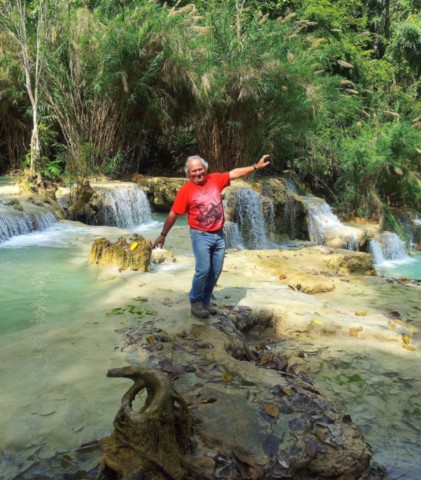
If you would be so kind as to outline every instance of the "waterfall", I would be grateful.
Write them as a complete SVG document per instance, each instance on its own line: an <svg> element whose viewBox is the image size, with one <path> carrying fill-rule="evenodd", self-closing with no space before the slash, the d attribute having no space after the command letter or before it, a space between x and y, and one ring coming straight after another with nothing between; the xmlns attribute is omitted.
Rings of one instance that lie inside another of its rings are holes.
<svg viewBox="0 0 421 480"><path fill-rule="evenodd" d="M251 189L242 189L237 196L236 208L234 216L234 221L238 224L238 228L241 234L245 247L249 249L263 249L272 248L267 236L267 229L261 196L256 192ZM273 204L268 200L266 207L268 217L273 216Z"/></svg>
<svg viewBox="0 0 421 480"><path fill-rule="evenodd" d="M122 228L133 228L142 224L152 221L150 206L146 195L140 187L135 184L127 184L102 189L103 200L101 208L97 216L100 224L111 226L116 226Z"/></svg>
<svg viewBox="0 0 421 480"><path fill-rule="evenodd" d="M394 233L385 231L381 234L376 236L376 238L371 240L369 248L375 265L380 265L389 261L397 263L404 263L412 261L411 257L407 253L405 243Z"/></svg>
<svg viewBox="0 0 421 480"><path fill-rule="evenodd" d="M319 245L325 244L327 239L340 238L342 243L341 248L357 251L359 250L359 243L355 229L344 225L332 211L330 207L324 200L313 197L301 197L307 205L308 213L308 228L310 240Z"/></svg>
<svg viewBox="0 0 421 480"><path fill-rule="evenodd" d="M35 231L44 230L56 223L56 220L54 216L51 212L47 211L32 212L30 213L18 211L14 208L2 207L0 210L0 242L3 242L14 236L25 235Z"/></svg>
<svg viewBox="0 0 421 480"><path fill-rule="evenodd" d="M244 244L242 236L237 223L231 222L226 222L224 226L224 230L226 246L228 248L237 248L244 249Z"/></svg>

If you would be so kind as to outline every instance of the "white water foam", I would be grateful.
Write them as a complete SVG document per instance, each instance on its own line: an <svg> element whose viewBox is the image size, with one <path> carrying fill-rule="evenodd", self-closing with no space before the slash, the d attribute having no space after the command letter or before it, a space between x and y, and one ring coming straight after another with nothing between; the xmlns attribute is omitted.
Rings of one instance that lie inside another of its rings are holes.
<svg viewBox="0 0 421 480"><path fill-rule="evenodd" d="M357 236L354 229L343 224L339 219L332 211L330 207L324 200L313 197L301 197L307 205L308 213L308 228L310 240L319 245L323 245L328 237L332 238L336 237L344 239L344 247L348 250L359 251L359 244Z"/></svg>
<svg viewBox="0 0 421 480"><path fill-rule="evenodd" d="M41 231L46 229L53 225L57 221L52 213L48 211L42 212L34 212L30 213L22 212L16 212L16 210L12 209L8 212L3 207L0 217L0 243L4 242L11 238L23 235L27 235L35 231Z"/></svg>
<svg viewBox="0 0 421 480"><path fill-rule="evenodd" d="M138 185L134 184L124 184L126 185L116 186L109 188L103 190L104 199L102 208L98 216L103 217L101 223L110 226L116 226L122 228L128 228L132 229L138 226L152 221L152 216L150 206L146 195Z"/></svg>
<svg viewBox="0 0 421 480"><path fill-rule="evenodd" d="M397 234L385 231L370 241L369 249L372 256L374 265L378 267L393 267L393 266L412 262L415 260L410 256L408 255L405 243L401 240Z"/></svg>

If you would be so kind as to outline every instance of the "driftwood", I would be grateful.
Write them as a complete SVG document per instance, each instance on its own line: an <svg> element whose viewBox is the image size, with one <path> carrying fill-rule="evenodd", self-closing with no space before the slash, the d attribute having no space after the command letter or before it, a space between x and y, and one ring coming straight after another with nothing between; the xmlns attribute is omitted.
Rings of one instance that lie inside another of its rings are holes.
<svg viewBox="0 0 421 480"><path fill-rule="evenodd" d="M187 451L191 429L191 420L186 402L179 396L172 386L166 375L154 370L131 366L108 370L107 377L125 377L134 381L133 385L122 398L120 408L113 422L115 430L107 442L100 462L98 480L111 479L115 480L154 479L189 479L198 478L194 471L193 466L184 459L183 454ZM147 396L144 406L137 413L132 407L135 397L146 388Z"/></svg>

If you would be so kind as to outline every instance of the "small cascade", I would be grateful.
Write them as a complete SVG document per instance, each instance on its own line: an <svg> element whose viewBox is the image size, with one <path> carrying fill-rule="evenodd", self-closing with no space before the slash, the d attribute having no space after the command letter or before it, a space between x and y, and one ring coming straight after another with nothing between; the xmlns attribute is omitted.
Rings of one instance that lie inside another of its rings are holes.
<svg viewBox="0 0 421 480"><path fill-rule="evenodd" d="M405 243L394 233L386 231L376 236L376 238L371 240L369 248L373 259L373 263L378 266L389 262L404 263L412 261L411 257L408 255Z"/></svg>
<svg viewBox="0 0 421 480"><path fill-rule="evenodd" d="M261 196L256 192L251 189L244 189L239 192L237 198L236 208L234 216L234 221L238 224L238 228L241 234L245 247L249 249L263 249L272 248L268 238L267 225L265 220L264 209L262 202ZM269 200L266 206L268 217L273 213L273 203L271 207Z"/></svg>
<svg viewBox="0 0 421 480"><path fill-rule="evenodd" d="M16 236L29 234L35 231L39 231L44 230L56 223L56 219L52 213L48 211L38 212L20 212L15 209L6 207L2 207L0 210L0 243Z"/></svg>
<svg viewBox="0 0 421 480"><path fill-rule="evenodd" d="M226 246L228 248L237 248L244 249L244 244L241 233L239 229L238 224L233 222L226 222L224 226L224 230Z"/></svg>
<svg viewBox="0 0 421 480"><path fill-rule="evenodd" d="M345 226L332 211L329 205L322 199L314 197L301 197L307 205L308 213L308 228L310 240L319 245L327 244L327 240L338 239L342 244L339 246L348 250L359 251L359 241L355 229Z"/></svg>
<svg viewBox="0 0 421 480"><path fill-rule="evenodd" d="M109 226L116 226L122 228L133 228L142 224L152 221L151 211L149 203L146 195L140 187L135 184L126 184L103 189L103 203L100 211L97 216L101 224Z"/></svg>

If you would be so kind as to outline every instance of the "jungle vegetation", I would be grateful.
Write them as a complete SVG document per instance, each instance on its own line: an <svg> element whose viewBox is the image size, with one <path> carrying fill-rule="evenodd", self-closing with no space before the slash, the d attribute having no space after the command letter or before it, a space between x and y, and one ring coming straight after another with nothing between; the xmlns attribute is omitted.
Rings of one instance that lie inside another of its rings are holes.
<svg viewBox="0 0 421 480"><path fill-rule="evenodd" d="M198 152L210 161L213 172L253 163L262 153L272 153L271 175L278 174L287 169L294 170L314 191L326 197L340 209L370 218L382 209L401 205L421 211L421 82L421 0L204 0L188 1L118 0L0 0L0 173L27 168L49 180L72 182L100 173L113 178L129 178L136 172L159 175L179 175L186 156Z"/></svg>

